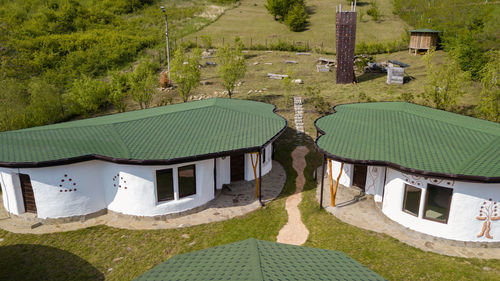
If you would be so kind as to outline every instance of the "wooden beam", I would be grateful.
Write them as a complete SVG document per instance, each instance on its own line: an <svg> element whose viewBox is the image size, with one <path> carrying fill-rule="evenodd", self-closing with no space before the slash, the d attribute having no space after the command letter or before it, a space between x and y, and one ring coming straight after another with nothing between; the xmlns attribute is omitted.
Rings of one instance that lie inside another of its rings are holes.
<svg viewBox="0 0 500 281"><path fill-rule="evenodd" d="M333 197L332 206L335 207L335 200L338 188L339 181L342 174L344 164L345 163L341 162L341 165L339 174L337 178L336 184L335 185L335 189L333 195Z"/></svg>
<svg viewBox="0 0 500 281"><path fill-rule="evenodd" d="M329 182L330 188L331 202L331 206L335 206L333 195L333 184L332 167L332 159L327 158L327 159L329 166Z"/></svg>

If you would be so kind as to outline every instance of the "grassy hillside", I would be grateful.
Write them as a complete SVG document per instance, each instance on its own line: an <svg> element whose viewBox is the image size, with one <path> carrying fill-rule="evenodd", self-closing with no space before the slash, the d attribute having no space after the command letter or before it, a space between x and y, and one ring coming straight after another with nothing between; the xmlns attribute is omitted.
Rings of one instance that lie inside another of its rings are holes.
<svg viewBox="0 0 500 281"><path fill-rule="evenodd" d="M90 0L52 0L14 1L0 0L0 131L58 122L79 113L71 108L74 101L67 95L75 80L86 78L101 80L111 72L124 70L142 56L151 57L158 64L164 61L164 17L159 7L165 4L169 18L170 37L174 40L196 30L213 21L224 9L213 4L218 1L202 0L172 1L148 0L129 1L125 0L106 1ZM96 102L98 107L105 107L107 103L106 99Z"/></svg>
<svg viewBox="0 0 500 281"><path fill-rule="evenodd" d="M187 38L192 40L203 35L211 35L216 45L222 43L223 37L226 42L233 40L235 36L239 36L246 45L255 44L265 44L267 39L268 44L281 40L299 42L303 44L308 44L314 48L323 46L326 51L334 52L335 48L335 7L342 3L344 9L349 8L349 1L337 0L330 1L326 0L307 0L306 4L310 14L306 30L301 32L292 32L283 24L274 20L265 7L266 0L241 0L238 7L228 11L214 23L198 32L191 34ZM364 15L362 20L358 21L356 37L356 42L374 42L398 40L407 27L406 23L392 13L391 0L377 0L382 17L377 23L370 16L366 15L366 11L369 7L369 1L357 1L358 5L357 12Z"/></svg>

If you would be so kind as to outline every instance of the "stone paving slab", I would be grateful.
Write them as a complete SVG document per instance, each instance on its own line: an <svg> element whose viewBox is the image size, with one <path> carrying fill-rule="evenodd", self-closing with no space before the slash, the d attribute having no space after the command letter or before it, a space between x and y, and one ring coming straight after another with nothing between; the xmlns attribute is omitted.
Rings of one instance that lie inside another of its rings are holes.
<svg viewBox="0 0 500 281"><path fill-rule="evenodd" d="M241 216L261 208L261 204L255 196L255 181L241 181L227 185L230 189L223 189L216 199L209 203L205 209L195 213L168 219L156 220L152 218L144 217L128 216L110 212L107 214L83 221L55 224L42 224L41 226L31 229L34 222L13 216L9 216L3 207L3 203L0 195L0 228L15 233L24 233L41 234L75 230L89 227L97 225L107 225L113 227L136 230L155 229L166 229L186 227L225 220ZM286 181L286 173L284 169L277 161L273 161L273 168L268 174L262 177L262 195L264 203L274 200L281 192Z"/></svg>
<svg viewBox="0 0 500 281"><path fill-rule="evenodd" d="M363 229L386 234L404 243L427 252L432 252L444 255L468 258L500 259L500 248L476 247L466 247L457 245L460 241L453 241L435 237L417 232L405 227L390 219L382 213L380 206L373 200L373 196L367 195L360 197L361 191L354 187L350 188L339 184L336 200L336 207L332 207L330 193L329 181L327 174L324 179L323 206L325 210L344 222ZM320 198L321 182L321 168L317 168L318 182L316 193L316 198L319 203Z"/></svg>

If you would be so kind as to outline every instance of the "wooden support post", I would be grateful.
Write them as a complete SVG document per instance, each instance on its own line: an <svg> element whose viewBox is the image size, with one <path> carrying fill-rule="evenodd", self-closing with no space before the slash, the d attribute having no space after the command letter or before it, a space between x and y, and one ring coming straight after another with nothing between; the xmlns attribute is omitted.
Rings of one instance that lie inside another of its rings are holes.
<svg viewBox="0 0 500 281"><path fill-rule="evenodd" d="M257 176L257 166L259 163L260 153L258 152L253 152L249 155L251 156L251 160L254 173L254 177L256 182L256 190L255 197L258 198L259 196L259 179ZM255 163L254 162L254 155L257 155Z"/></svg>
<svg viewBox="0 0 500 281"><path fill-rule="evenodd" d="M326 155L323 155L322 171L321 174L321 184L320 201L320 209L322 209L323 205L323 201L324 183L324 178L326 159Z"/></svg>
<svg viewBox="0 0 500 281"><path fill-rule="evenodd" d="M337 178L337 180L335 184L335 187L334 192L332 198L333 198L332 205L334 208L335 206L335 201L336 195L338 188L339 181L342 174L344 164L345 163L341 162L341 165L339 174Z"/></svg>
<svg viewBox="0 0 500 281"><path fill-rule="evenodd" d="M327 159L329 166L329 184L330 188L331 202L331 206L335 206L333 195L333 184L332 167L332 162L331 164L332 159L327 158Z"/></svg>

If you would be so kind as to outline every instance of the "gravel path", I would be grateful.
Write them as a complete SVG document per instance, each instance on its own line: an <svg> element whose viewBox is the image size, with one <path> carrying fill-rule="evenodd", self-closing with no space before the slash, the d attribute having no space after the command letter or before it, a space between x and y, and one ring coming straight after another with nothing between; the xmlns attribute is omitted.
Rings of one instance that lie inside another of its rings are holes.
<svg viewBox="0 0 500 281"><path fill-rule="evenodd" d="M304 146L299 146L292 152L293 168L296 170L298 175L296 179L296 190L294 194L287 198L285 207L288 214L288 222L280 231L277 237L277 242L295 245L301 245L305 243L309 234L308 230L302 221L300 211L298 207L302 199L302 192L305 182L304 171L306 164L305 155L310 151Z"/></svg>

